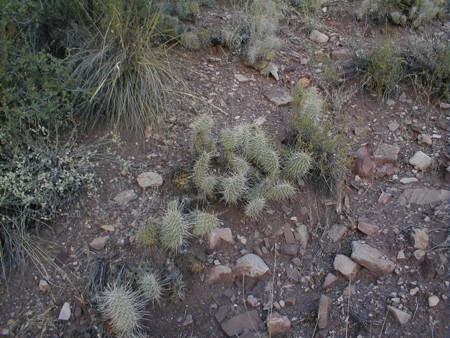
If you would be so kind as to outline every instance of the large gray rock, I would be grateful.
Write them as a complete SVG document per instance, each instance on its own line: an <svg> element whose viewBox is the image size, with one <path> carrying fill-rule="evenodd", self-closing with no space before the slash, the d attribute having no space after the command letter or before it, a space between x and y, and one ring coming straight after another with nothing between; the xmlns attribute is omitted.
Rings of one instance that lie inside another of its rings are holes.
<svg viewBox="0 0 450 338"><path fill-rule="evenodd" d="M391 261L387 259L383 258L381 252L374 248L366 244L355 241L352 244L352 253L351 258L356 262L371 271L380 274L385 274L390 273L395 269L395 264Z"/></svg>
<svg viewBox="0 0 450 338"><path fill-rule="evenodd" d="M309 36L309 39L315 42L320 43L324 43L328 42L329 38L327 35L316 30L312 30Z"/></svg>
<svg viewBox="0 0 450 338"><path fill-rule="evenodd" d="M380 144L379 144L377 148L373 154L373 156L377 162L382 163L387 163L391 162L392 163L396 161L397 161L399 152L400 150L399 146L395 145L391 145L382 143Z"/></svg>
<svg viewBox="0 0 450 338"><path fill-rule="evenodd" d="M226 321L222 322L221 326L224 331L228 337L234 337L241 334L254 330L258 330L259 326L263 323L258 314L257 310L251 310L253 311L246 312L236 316Z"/></svg>
<svg viewBox="0 0 450 338"><path fill-rule="evenodd" d="M58 319L59 320L63 321L67 321L70 319L71 313L70 304L67 302L65 302L62 307L59 314Z"/></svg>
<svg viewBox="0 0 450 338"><path fill-rule="evenodd" d="M409 161L410 164L417 170L423 171L425 170L431 165L432 161L431 157L430 157L421 151L419 151L415 153L415 154Z"/></svg>
<svg viewBox="0 0 450 338"><path fill-rule="evenodd" d="M145 172L137 176L137 181L140 187L144 188L159 187L163 184L163 178L160 174L153 172Z"/></svg>
<svg viewBox="0 0 450 338"><path fill-rule="evenodd" d="M335 270L339 271L343 276L352 281L354 280L361 267L360 266L360 265L356 263L348 257L340 254L337 254L334 261L333 265Z"/></svg>
<svg viewBox="0 0 450 338"><path fill-rule="evenodd" d="M274 335L287 333L290 329L291 327L291 323L287 316L283 316L281 315L277 312L273 312L271 316L268 318L267 325L270 335Z"/></svg>
<svg viewBox="0 0 450 338"><path fill-rule="evenodd" d="M285 106L289 104L293 101L293 98L287 90L283 89L274 89L276 88L265 91L263 94L269 101L277 106Z"/></svg>
<svg viewBox="0 0 450 338"><path fill-rule="evenodd" d="M254 254L247 254L240 258L236 262L236 267L234 271L235 275L240 276L244 275L250 277L259 277L265 274L269 269L265 262L258 256Z"/></svg>
<svg viewBox="0 0 450 338"><path fill-rule="evenodd" d="M441 190L430 189L424 188L417 188L415 189L408 189L404 190L402 194L399 197L399 202L401 205L412 204L424 205L436 202L446 201L450 199L450 191L441 189Z"/></svg>
<svg viewBox="0 0 450 338"><path fill-rule="evenodd" d="M132 190L121 191L117 196L115 196L113 200L119 206L123 208L130 202L138 198L138 197L134 191Z"/></svg>

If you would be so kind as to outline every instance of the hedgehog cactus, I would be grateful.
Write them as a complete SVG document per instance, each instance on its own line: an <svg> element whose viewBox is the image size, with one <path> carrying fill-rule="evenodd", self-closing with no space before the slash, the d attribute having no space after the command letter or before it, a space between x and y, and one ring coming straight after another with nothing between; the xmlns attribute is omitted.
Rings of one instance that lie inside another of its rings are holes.
<svg viewBox="0 0 450 338"><path fill-rule="evenodd" d="M247 181L243 175L239 174L235 174L233 175L222 179L222 192L223 198L227 204L236 204L241 197L243 196L247 189L246 185Z"/></svg>
<svg viewBox="0 0 450 338"><path fill-rule="evenodd" d="M215 147L215 141L211 133L212 128L214 123L211 117L206 115L202 115L194 121L192 135L193 133L194 150L198 155L204 151L209 152L215 152L216 148Z"/></svg>
<svg viewBox="0 0 450 338"><path fill-rule="evenodd" d="M145 246L150 246L156 244L158 240L158 225L155 220L150 220L147 224L140 229L137 236L138 242Z"/></svg>
<svg viewBox="0 0 450 338"><path fill-rule="evenodd" d="M208 234L216 227L218 223L218 219L216 215L208 213L202 212L198 212L195 216L193 222L193 229L192 231L193 235L198 236L202 236Z"/></svg>
<svg viewBox="0 0 450 338"><path fill-rule="evenodd" d="M211 157L210 153L204 152L202 152L196 162L193 169L193 180L194 184L198 187L200 187L204 179L207 174L207 169L208 169Z"/></svg>
<svg viewBox="0 0 450 338"><path fill-rule="evenodd" d="M160 279L156 274L149 272L144 272L138 279L137 283L145 298L153 302L159 303L162 297L163 291L163 287Z"/></svg>
<svg viewBox="0 0 450 338"><path fill-rule="evenodd" d="M295 194L296 190L290 183L286 182L282 182L277 184L270 187L264 191L264 196L268 199L276 201L280 201L289 198Z"/></svg>
<svg viewBox="0 0 450 338"><path fill-rule="evenodd" d="M166 213L162 216L161 227L160 241L162 245L171 250L177 251L184 246L187 238L190 235L188 230L189 226L187 223L178 207L178 203L175 201L171 201L168 205Z"/></svg>
<svg viewBox="0 0 450 338"><path fill-rule="evenodd" d="M245 214L248 216L253 218L257 218L261 213L263 211L266 204L266 199L262 197L256 197L248 202L248 203L245 207Z"/></svg>
<svg viewBox="0 0 450 338"><path fill-rule="evenodd" d="M140 296L140 294L132 291L129 286L121 286L113 285L107 287L100 297L99 299L100 311L104 317L110 320L114 332L120 337L132 336L138 332L141 327L139 323L143 317L145 304Z"/></svg>
<svg viewBox="0 0 450 338"><path fill-rule="evenodd" d="M307 153L301 152L294 152L288 157L284 165L284 173L287 178L296 180L301 178L306 175L311 168L312 164L311 157Z"/></svg>

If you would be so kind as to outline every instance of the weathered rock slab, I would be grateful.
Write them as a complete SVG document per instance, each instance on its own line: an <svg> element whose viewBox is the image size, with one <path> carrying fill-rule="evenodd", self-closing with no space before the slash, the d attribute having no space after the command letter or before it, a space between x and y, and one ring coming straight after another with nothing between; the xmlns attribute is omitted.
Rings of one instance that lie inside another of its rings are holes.
<svg viewBox="0 0 450 338"><path fill-rule="evenodd" d="M395 264L391 261L382 257L382 255L380 251L366 244L355 241L352 244L352 252L351 259L373 272L380 274L385 274L390 273L395 269Z"/></svg>
<svg viewBox="0 0 450 338"><path fill-rule="evenodd" d="M412 204L424 205L436 202L446 201L446 200L450 199L450 191L441 189L441 190L422 188L417 188L415 189L408 189L404 190L402 194L400 195L398 200L401 205Z"/></svg>
<svg viewBox="0 0 450 338"><path fill-rule="evenodd" d="M163 178L160 174L153 172L145 172L137 176L137 181L140 187L143 188L160 187L163 183Z"/></svg>
<svg viewBox="0 0 450 338"><path fill-rule="evenodd" d="M293 98L289 92L287 90L283 89L272 89L263 93L264 96L272 103L277 107L289 105L293 100Z"/></svg>
<svg viewBox="0 0 450 338"><path fill-rule="evenodd" d="M236 262L236 267L234 271L236 275L240 276L244 275L250 277L259 277L265 274L269 269L265 262L258 256L254 254L247 254L240 258Z"/></svg>
<svg viewBox="0 0 450 338"><path fill-rule="evenodd" d="M258 328L262 323L262 321L259 316L257 310L253 310L241 314L234 317L222 323L221 326L224 331L228 337L234 337L241 334L249 332Z"/></svg>
<svg viewBox="0 0 450 338"><path fill-rule="evenodd" d="M356 263L348 257L344 255L338 254L337 254L334 261L333 265L335 270L339 271L343 276L352 281L354 280L361 267L360 265Z"/></svg>
<svg viewBox="0 0 450 338"><path fill-rule="evenodd" d="M231 268L228 267L223 265L219 265L217 266L213 266L209 269L208 274L206 280L208 284L223 283L230 283L234 280L234 276Z"/></svg>
<svg viewBox="0 0 450 338"><path fill-rule="evenodd" d="M287 333L290 329L291 327L291 323L287 316L283 316L281 315L277 312L273 312L271 316L269 318L267 322L267 327L269 331L270 335L275 335Z"/></svg>

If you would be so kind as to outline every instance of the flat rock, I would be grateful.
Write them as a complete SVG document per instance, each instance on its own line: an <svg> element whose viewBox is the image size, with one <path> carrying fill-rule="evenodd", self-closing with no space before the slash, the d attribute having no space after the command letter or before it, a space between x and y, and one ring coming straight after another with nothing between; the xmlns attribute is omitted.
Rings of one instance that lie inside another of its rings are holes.
<svg viewBox="0 0 450 338"><path fill-rule="evenodd" d="M315 42L320 43L324 43L328 42L329 38L326 34L322 33L321 32L316 30L312 30L309 36L309 39Z"/></svg>
<svg viewBox="0 0 450 338"><path fill-rule="evenodd" d="M137 181L140 187L143 188L160 187L163 183L163 178L160 174L153 172L145 172L137 176Z"/></svg>
<svg viewBox="0 0 450 338"><path fill-rule="evenodd" d="M378 233L380 230L380 228L376 225L362 221L358 221L358 230L369 236Z"/></svg>
<svg viewBox="0 0 450 338"><path fill-rule="evenodd" d="M267 323L267 327L270 335L274 335L287 333L289 331L291 327L291 323L287 316L283 316L281 315L277 312L273 312L269 317Z"/></svg>
<svg viewBox="0 0 450 338"><path fill-rule="evenodd" d="M346 226L338 225L333 225L329 231L328 233L328 237L334 242L337 242L341 240L346 234L348 232L348 228Z"/></svg>
<svg viewBox="0 0 450 338"><path fill-rule="evenodd" d="M228 311L228 307L227 305L223 305L219 307L218 310L215 315L216 320L220 323L222 323L225 319Z"/></svg>
<svg viewBox="0 0 450 338"><path fill-rule="evenodd" d="M388 306L388 311L393 314L396 319L401 325L405 325L412 317L411 315L399 309L392 306Z"/></svg>
<svg viewBox="0 0 450 338"><path fill-rule="evenodd" d="M380 274L385 274L390 273L394 270L395 266L394 262L387 259L383 258L381 252L374 248L366 244L361 243L357 241L352 241L352 253L351 258L356 262L371 271Z"/></svg>
<svg viewBox="0 0 450 338"><path fill-rule="evenodd" d="M397 130L399 128L399 124L396 122L392 122L388 124L388 129L393 132Z"/></svg>
<svg viewBox="0 0 450 338"><path fill-rule="evenodd" d="M231 229L229 228L214 228L210 233L208 237L209 248L212 250L216 249L220 245L222 241L227 243L230 244L234 244L234 241Z"/></svg>
<svg viewBox="0 0 450 338"><path fill-rule="evenodd" d="M414 204L423 205L438 202L446 201L450 199L450 191L441 189L441 190L430 189L426 188L418 188L414 189L408 189L404 190L402 194L399 197L399 203L402 205L410 204Z"/></svg>
<svg viewBox="0 0 450 338"><path fill-rule="evenodd" d="M305 249L309 240L309 235L307 226L303 224L302 224L296 228L296 234L295 232L296 237L300 243L301 247L304 249Z"/></svg>
<svg viewBox="0 0 450 338"><path fill-rule="evenodd" d="M426 134L420 134L417 139L418 140L418 144L421 145L429 147L431 147L433 142L432 141L432 137Z"/></svg>
<svg viewBox="0 0 450 338"><path fill-rule="evenodd" d="M430 157L421 151L419 151L415 153L415 154L409 161L410 164L417 170L423 171L427 169L431 165L432 161L431 157Z"/></svg>
<svg viewBox="0 0 450 338"><path fill-rule="evenodd" d="M438 297L434 295L433 295L428 298L428 305L431 307L436 307L439 302L440 301Z"/></svg>
<svg viewBox="0 0 450 338"><path fill-rule="evenodd" d="M379 197L378 202L378 204L385 205L389 203L392 199L392 194L384 192L382 192Z"/></svg>
<svg viewBox="0 0 450 338"><path fill-rule="evenodd" d="M403 177L405 178L401 178L400 181L403 184L409 184L413 183L418 182L418 179L414 177Z"/></svg>
<svg viewBox="0 0 450 338"><path fill-rule="evenodd" d="M208 284L225 283L230 283L234 281L234 275L231 268L228 267L223 265L219 265L217 266L213 266L209 269L206 281Z"/></svg>
<svg viewBox="0 0 450 338"><path fill-rule="evenodd" d="M99 237L95 238L91 241L89 245L93 250L97 250L98 251L104 249L109 239L109 236L102 236L104 237Z"/></svg>
<svg viewBox="0 0 450 338"><path fill-rule="evenodd" d="M356 263L348 257L344 255L338 254L337 254L334 261L333 265L335 270L339 271L343 276L352 281L354 280L361 267L360 265Z"/></svg>
<svg viewBox="0 0 450 338"><path fill-rule="evenodd" d="M290 225L286 223L283 228L283 233L287 244L294 244L296 241Z"/></svg>
<svg viewBox="0 0 450 338"><path fill-rule="evenodd" d="M378 163L386 163L390 162L392 163L396 161L397 161L399 152L400 151L400 147L396 145L391 145L383 143L380 143L377 148L373 154L373 156Z"/></svg>
<svg viewBox="0 0 450 338"><path fill-rule="evenodd" d="M428 247L429 241L429 237L425 229L421 229L413 228L412 230L412 234L411 234L414 241L414 248L416 249L420 249L424 250Z"/></svg>
<svg viewBox="0 0 450 338"><path fill-rule="evenodd" d="M244 83L252 81L253 80L241 74L235 74L234 76L237 81L241 83Z"/></svg>
<svg viewBox="0 0 450 338"><path fill-rule="evenodd" d="M65 302L62 307L59 314L58 319L59 320L63 321L67 321L70 319L71 313L70 304L67 302Z"/></svg>
<svg viewBox="0 0 450 338"><path fill-rule="evenodd" d="M221 326L224 331L228 337L232 337L243 334L243 333L247 333L253 330L257 330L259 326L263 323L258 314L257 310L253 310L241 314L234 317L222 323Z"/></svg>
<svg viewBox="0 0 450 338"><path fill-rule="evenodd" d="M282 244L281 245L280 252L285 255L287 255L294 256L298 254L299 250L299 245L297 244L290 244L284 243Z"/></svg>
<svg viewBox="0 0 450 338"><path fill-rule="evenodd" d="M333 50L330 55L332 59L337 60L347 60L351 58L352 54L350 50L345 48L338 48L340 49Z"/></svg>
<svg viewBox="0 0 450 338"><path fill-rule="evenodd" d="M234 273L239 276L245 275L251 277L259 277L265 274L269 269L265 262L258 256L250 253L243 256L236 261L236 267Z"/></svg>
<svg viewBox="0 0 450 338"><path fill-rule="evenodd" d="M318 325L319 329L323 329L327 327L328 325L328 319L332 304L332 299L329 297L325 295L321 295L320 300L319 298L318 319Z"/></svg>
<svg viewBox="0 0 450 338"><path fill-rule="evenodd" d="M335 275L331 273L328 273L322 285L322 288L326 289L332 286L338 279L339 278Z"/></svg>
<svg viewBox="0 0 450 338"><path fill-rule="evenodd" d="M193 318L194 317L190 314L188 314L182 324L183 327L186 326L192 325L194 323Z"/></svg>
<svg viewBox="0 0 450 338"><path fill-rule="evenodd" d="M293 101L293 97L290 94L286 89L273 88L273 89L267 91L263 94L270 102L274 104L278 107L280 106L284 106L289 104Z"/></svg>
<svg viewBox="0 0 450 338"><path fill-rule="evenodd" d="M300 281L301 277L300 273L295 269L288 266L286 268L286 274L288 278L290 281L298 283Z"/></svg>
<svg viewBox="0 0 450 338"><path fill-rule="evenodd" d="M113 200L119 206L123 208L130 202L138 198L137 194L132 190L121 191L118 195L116 195Z"/></svg>
<svg viewBox="0 0 450 338"><path fill-rule="evenodd" d="M361 147L356 151L354 155L353 168L353 173L363 178L368 178L372 176L376 167L375 163L372 160L371 155L367 147Z"/></svg>

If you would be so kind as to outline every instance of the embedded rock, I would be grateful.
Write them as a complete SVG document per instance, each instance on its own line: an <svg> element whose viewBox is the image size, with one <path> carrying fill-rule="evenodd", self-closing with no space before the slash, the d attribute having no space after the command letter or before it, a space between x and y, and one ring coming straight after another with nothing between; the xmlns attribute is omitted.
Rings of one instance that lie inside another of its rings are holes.
<svg viewBox="0 0 450 338"><path fill-rule="evenodd" d="M236 267L234 273L239 276L245 275L251 277L259 277L265 274L269 269L265 262L258 256L254 254L247 254L236 261Z"/></svg>
<svg viewBox="0 0 450 338"><path fill-rule="evenodd" d="M371 224L363 221L359 221L358 224L358 230L369 236L378 233L380 230L380 228L376 225Z"/></svg>
<svg viewBox="0 0 450 338"><path fill-rule="evenodd" d="M312 30L309 36L309 39L315 42L320 43L324 43L328 42L329 38L327 35L316 30Z"/></svg>
<svg viewBox="0 0 450 338"><path fill-rule="evenodd" d="M420 249L425 250L428 246L429 241L429 237L425 229L419 229L415 228L413 229L412 230L412 237L414 241L414 248L416 249Z"/></svg>
<svg viewBox="0 0 450 338"><path fill-rule="evenodd" d="M421 151L419 151L415 153L415 154L409 161L410 164L417 170L423 171L425 170L431 165L432 161L431 157L430 157Z"/></svg>
<svg viewBox="0 0 450 338"><path fill-rule="evenodd" d="M339 271L343 276L352 281L354 280L356 276L360 269L360 265L356 263L348 257L340 254L337 254L334 261L333 265L335 270Z"/></svg>
<svg viewBox="0 0 450 338"><path fill-rule="evenodd" d="M229 283L233 282L234 278L234 276L232 272L232 269L226 266L222 265L217 265L219 266L213 266L209 269L208 274L206 280L208 284L223 283Z"/></svg>
<svg viewBox="0 0 450 338"><path fill-rule="evenodd" d="M109 240L109 236L103 236L105 237L101 237L95 238L91 241L89 245L93 250L98 250L96 251L102 250L105 246L108 240Z"/></svg>
<svg viewBox="0 0 450 338"><path fill-rule="evenodd" d="M146 189L144 188L156 187L160 187L163 183L163 179L161 175L157 173L153 172L145 172L137 176L137 181L140 187Z"/></svg>
<svg viewBox="0 0 450 338"><path fill-rule="evenodd" d="M217 248L221 243L222 241L230 244L234 244L234 241L231 229L229 228L214 228L210 233L208 237L209 249L213 250Z"/></svg>
<svg viewBox="0 0 450 338"><path fill-rule="evenodd" d="M415 189L408 189L404 190L402 194L399 197L399 202L401 205L412 204L424 205L436 202L446 201L450 199L450 191L441 189L441 190L430 189L424 188L417 188Z"/></svg>
<svg viewBox="0 0 450 338"><path fill-rule="evenodd" d="M285 106L289 104L293 101L293 98L287 90L283 89L272 89L262 94L268 99L268 100L276 106L278 107L283 106Z"/></svg>
<svg viewBox="0 0 450 338"><path fill-rule="evenodd" d="M352 244L352 253L351 258L356 262L371 271L380 274L385 274L390 273L395 269L395 264L391 261L387 259L383 258L381 252L374 248L366 244L355 241Z"/></svg>
<svg viewBox="0 0 450 338"><path fill-rule="evenodd" d="M132 190L121 191L116 197L115 195L114 199L113 199L116 204L122 208L123 208L130 202L138 198L138 197L134 191Z"/></svg>
<svg viewBox="0 0 450 338"><path fill-rule="evenodd" d="M263 323L258 314L257 310L251 310L253 311L246 312L236 316L226 321L221 324L222 329L224 330L228 337L234 337L239 335L245 333L249 332L253 330L257 330L259 326Z"/></svg>
<svg viewBox="0 0 450 338"><path fill-rule="evenodd" d="M411 315L403 311L392 306L388 306L388 309L390 313L392 313L399 323L402 325L406 324L412 317Z"/></svg>
<svg viewBox="0 0 450 338"><path fill-rule="evenodd" d="M397 161L399 152L400 151L400 147L396 145L390 145L382 143L381 143L375 151L373 155L376 161L382 164L385 163L392 163L396 161Z"/></svg>
<svg viewBox="0 0 450 338"><path fill-rule="evenodd" d="M290 329L291 327L291 323L287 316L283 316L281 315L277 312L273 312L271 316L268 318L267 325L270 335L274 335L287 333Z"/></svg>
<svg viewBox="0 0 450 338"><path fill-rule="evenodd" d="M318 325L319 329L325 329L328 325L328 321L330 310L331 310L332 300L331 298L325 295L321 295L320 299L319 299L318 320Z"/></svg>

